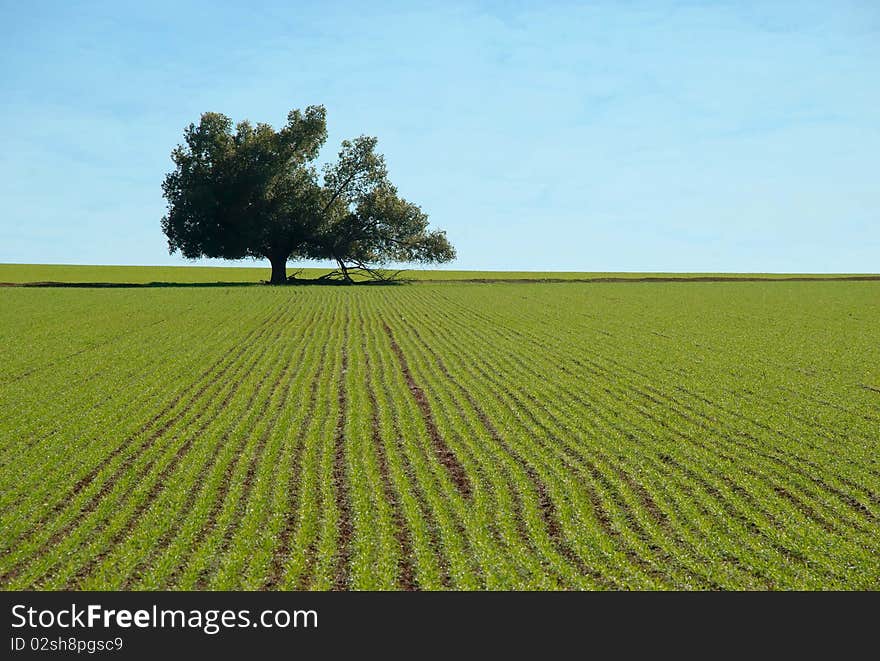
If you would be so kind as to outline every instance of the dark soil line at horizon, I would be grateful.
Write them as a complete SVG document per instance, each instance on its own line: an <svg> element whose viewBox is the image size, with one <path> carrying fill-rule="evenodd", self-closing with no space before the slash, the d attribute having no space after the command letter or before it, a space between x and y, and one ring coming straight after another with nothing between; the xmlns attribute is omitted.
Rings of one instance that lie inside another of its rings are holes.
<svg viewBox="0 0 880 661"><path fill-rule="evenodd" d="M671 276L556 278L552 277L542 278L461 278L401 279L404 284L453 284L458 283L481 284L590 283L702 283L725 282L863 282L880 281L880 275L821 276L732 276ZM266 284L262 281L208 282L155 282L143 283L121 282L77 282L35 281L18 283L12 282L0 282L0 287L59 288L109 288L236 287L258 286ZM312 283L297 282L288 284L292 286L307 286ZM363 283L353 283L353 286L373 282L367 280Z"/></svg>

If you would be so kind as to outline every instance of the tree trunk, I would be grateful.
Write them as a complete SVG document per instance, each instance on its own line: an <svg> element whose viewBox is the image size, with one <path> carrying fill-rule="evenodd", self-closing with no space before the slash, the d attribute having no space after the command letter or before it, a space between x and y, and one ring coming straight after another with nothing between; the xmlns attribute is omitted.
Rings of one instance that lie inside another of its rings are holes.
<svg viewBox="0 0 880 661"><path fill-rule="evenodd" d="M270 284L287 284L286 265L287 257L269 257L272 271L271 272L271 277Z"/></svg>
<svg viewBox="0 0 880 661"><path fill-rule="evenodd" d="M343 260L337 258L336 260L339 266L343 276L344 282L347 284L353 284L353 280L351 278L347 268L345 265Z"/></svg>

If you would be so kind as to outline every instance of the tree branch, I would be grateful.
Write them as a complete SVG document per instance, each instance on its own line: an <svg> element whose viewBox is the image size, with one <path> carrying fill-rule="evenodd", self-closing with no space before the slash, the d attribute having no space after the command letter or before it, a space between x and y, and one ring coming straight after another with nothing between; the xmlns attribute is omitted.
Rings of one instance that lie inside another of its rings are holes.
<svg viewBox="0 0 880 661"><path fill-rule="evenodd" d="M336 200L339 196L351 182L359 173L357 168L345 181L333 194L330 200L326 205L322 211L322 215L328 211L330 207Z"/></svg>

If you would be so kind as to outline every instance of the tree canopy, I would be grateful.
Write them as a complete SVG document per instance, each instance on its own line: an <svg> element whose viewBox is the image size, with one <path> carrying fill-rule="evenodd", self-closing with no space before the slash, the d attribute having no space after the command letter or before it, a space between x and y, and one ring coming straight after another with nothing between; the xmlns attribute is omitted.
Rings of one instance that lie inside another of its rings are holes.
<svg viewBox="0 0 880 661"><path fill-rule="evenodd" d="M190 124L184 133L184 143L171 152L176 168L164 177L163 190L168 206L162 225L171 254L179 250L184 257L265 258L272 264L271 283L287 282L286 263L291 258L335 261L343 280L349 282L352 267L374 275L376 267L389 262L439 263L454 259L455 251L442 231L429 231L427 216L418 206L401 198L388 177L383 155L376 153L377 138L363 136L343 143L336 162L325 166L321 178L314 163L327 137L325 108L319 105L289 112L286 125L278 131L266 124L243 121L233 126L231 119L219 113L204 113L198 125Z"/></svg>

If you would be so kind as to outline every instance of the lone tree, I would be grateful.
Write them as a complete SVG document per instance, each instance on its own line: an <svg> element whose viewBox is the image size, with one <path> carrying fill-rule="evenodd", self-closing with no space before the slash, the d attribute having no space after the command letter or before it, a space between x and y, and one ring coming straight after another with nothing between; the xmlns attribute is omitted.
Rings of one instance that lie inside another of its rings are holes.
<svg viewBox="0 0 880 661"><path fill-rule="evenodd" d="M344 283L352 282L350 271L355 268L377 277L375 267L390 261L432 263L449 261L456 255L443 232L427 230L427 216L415 205L400 198L388 179L383 157L375 152L376 138L362 137L344 142L337 163L325 167L321 183L314 162L327 136L324 106L310 106L303 111L291 110L286 126L276 132L270 125L241 122L233 128L231 119L219 113L203 113L199 125L191 124L184 133L184 143L171 152L176 169L165 177L162 188L169 208L161 223L172 254L178 250L187 258L209 257L230 259L267 258L272 266L271 284L287 283L286 264L290 258L335 260Z"/></svg>

